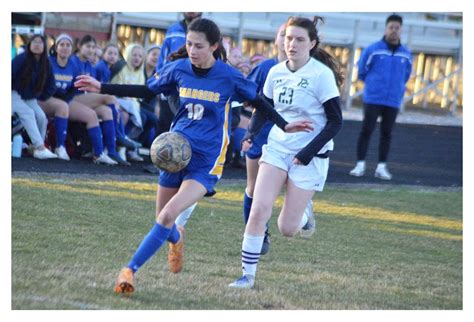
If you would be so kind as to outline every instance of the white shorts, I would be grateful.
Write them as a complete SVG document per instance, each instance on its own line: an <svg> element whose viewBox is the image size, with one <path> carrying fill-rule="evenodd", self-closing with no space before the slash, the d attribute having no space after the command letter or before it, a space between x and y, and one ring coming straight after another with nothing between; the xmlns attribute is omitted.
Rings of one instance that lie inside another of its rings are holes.
<svg viewBox="0 0 474 322"><path fill-rule="evenodd" d="M329 158L322 158L314 157L307 166L293 164L293 161L295 154L286 154L273 149L266 144L262 148L262 154L259 163L264 162L286 171L288 173L288 177L298 188L306 190L321 191L323 190L327 177L329 165Z"/></svg>

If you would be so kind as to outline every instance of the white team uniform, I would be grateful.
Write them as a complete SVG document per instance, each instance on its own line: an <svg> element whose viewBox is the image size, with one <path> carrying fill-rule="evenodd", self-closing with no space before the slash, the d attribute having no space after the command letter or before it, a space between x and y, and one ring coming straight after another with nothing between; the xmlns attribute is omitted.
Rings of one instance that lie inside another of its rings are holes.
<svg viewBox="0 0 474 322"><path fill-rule="evenodd" d="M268 74L263 91L265 96L273 99L276 111L288 122L292 122L300 120L311 120L315 129L311 132L286 133L276 126L270 131L267 144L263 148L261 162L269 163L288 172L288 176L296 186L302 189L322 191L327 175L329 160L315 157L307 166L293 164L292 161L295 155L313 140L322 130L328 121L322 104L328 100L340 96L333 72L325 65L312 57L306 64L295 72L289 70L285 61L274 66ZM322 153L333 150L334 142L330 139L318 153Z"/></svg>

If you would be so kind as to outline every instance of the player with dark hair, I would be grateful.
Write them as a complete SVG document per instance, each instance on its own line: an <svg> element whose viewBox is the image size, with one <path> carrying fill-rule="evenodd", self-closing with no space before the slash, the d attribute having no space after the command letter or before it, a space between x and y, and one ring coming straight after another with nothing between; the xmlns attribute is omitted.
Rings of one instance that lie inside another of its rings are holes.
<svg viewBox="0 0 474 322"><path fill-rule="evenodd" d="M117 127L120 122L120 118L118 112L118 103L116 97L109 95L104 95L93 93L82 93L79 95L75 95L73 100L90 107L93 108L103 121L100 124L105 146L107 149L107 156L120 165L128 166L131 164L122 159L116 150L117 136ZM93 56L96 45L96 39L90 35L84 35L81 39L78 45L78 52L74 55L71 56L71 60L78 66L82 75L89 75L96 78L96 71L90 62L91 57Z"/></svg>
<svg viewBox="0 0 474 322"><path fill-rule="evenodd" d="M102 85L89 76L82 76L75 86L83 90L107 92L113 94L121 92L128 96L143 97L150 97L160 93L166 94L179 89L180 106L172 125L171 131L180 133L190 142L192 149L192 157L186 168L178 173L161 172L157 191L156 212L156 220L153 227L138 248L128 265L121 270L115 285L115 293L130 293L134 291L134 274L167 240L177 246L175 251L180 251L181 235L175 224L175 220L181 212L211 192L222 174L229 137L229 121L231 97L237 97L244 101L248 101L270 118L281 128L288 132L303 131L312 131L309 121L300 121L288 123L265 101L257 95L255 83L245 79L241 73L225 63L225 52L222 47L220 30L215 23L207 19L197 19L188 26L185 46L171 56L177 60L165 66L159 75L148 80L148 86L118 85Z"/></svg>
<svg viewBox="0 0 474 322"><path fill-rule="evenodd" d="M81 71L77 64L71 60L73 44L72 38L66 34L62 34L57 37L54 45L51 51L50 60L56 81L56 87L52 98L50 99L51 103L45 102L40 102L43 108L50 108L51 105L65 104L69 111L69 120L86 124L87 133L93 148L93 162L109 165L116 165L117 162L108 157L104 152L101 129L99 125L99 115L93 108L73 99L76 95L81 94L75 88L73 84L77 76L81 74Z"/></svg>
<svg viewBox="0 0 474 322"><path fill-rule="evenodd" d="M286 183L286 192L283 206L278 219L278 227L283 236L292 237L306 224L303 214L315 191L322 191L326 180L329 164L329 154L334 145L332 138L340 131L342 124L342 115L340 106L338 85L342 84L342 78L337 61L319 46L320 42L316 26L320 18L316 16L313 21L306 18L290 17L286 25L284 46L288 60L275 65L270 71L266 79L263 91L266 98L274 100L275 110L287 119L295 121L310 117L314 125L314 130L309 133L304 132L292 134L288 134L275 127L270 130L267 143L263 147L250 214L242 242L242 263L243 275L228 286L234 288L253 288L257 266L265 234L266 225L272 214L273 205L282 188ZM257 111L254 117L261 112Z"/></svg>
<svg viewBox="0 0 474 322"><path fill-rule="evenodd" d="M38 104L38 99L48 100L54 92L55 85L54 76L51 66L48 59L46 39L43 35L36 34L32 36L28 43L24 52L16 56L12 61L12 79L11 83L12 93L12 112L17 114L31 141L34 149L33 156L39 159L44 159L57 158L57 155L51 152L44 144L48 121L44 112ZM67 129L67 108L60 120L62 122L57 124L57 128L62 130L60 132L61 135L65 126Z"/></svg>

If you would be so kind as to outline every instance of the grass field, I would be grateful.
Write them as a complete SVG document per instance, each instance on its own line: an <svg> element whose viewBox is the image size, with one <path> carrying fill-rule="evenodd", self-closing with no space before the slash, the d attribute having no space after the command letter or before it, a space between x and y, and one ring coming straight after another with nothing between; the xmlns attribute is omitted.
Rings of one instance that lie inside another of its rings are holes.
<svg viewBox="0 0 474 322"><path fill-rule="evenodd" d="M137 274L137 291L131 298L113 294L113 284L120 268L125 265L153 223L156 186L155 182L139 182L44 176L13 176L12 180L12 309L330 309L462 309L463 274L462 259L462 191L398 187L329 186L314 198L314 208L318 215L318 232L310 239L282 237L277 231L276 216L282 201L278 200L271 222L272 244L270 252L261 258L255 290L231 290L226 285L241 275L240 252L243 229L241 210L243 184L222 182L216 187L218 195L201 201L187 225L185 267L182 273L175 275L168 271L164 247Z"/></svg>

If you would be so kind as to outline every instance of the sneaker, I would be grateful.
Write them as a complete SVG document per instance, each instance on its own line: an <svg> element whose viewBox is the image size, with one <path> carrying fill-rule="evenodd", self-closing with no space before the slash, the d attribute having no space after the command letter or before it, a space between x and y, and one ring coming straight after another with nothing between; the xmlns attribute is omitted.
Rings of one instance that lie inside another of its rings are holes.
<svg viewBox="0 0 474 322"><path fill-rule="evenodd" d="M115 165L119 164L117 162L113 160L103 152L99 157L94 156L93 158L93 162L97 164Z"/></svg>
<svg viewBox="0 0 474 322"><path fill-rule="evenodd" d="M45 148L41 150L39 149L34 149L33 153L33 157L39 159L51 159L58 158L58 156L50 151L49 149Z"/></svg>
<svg viewBox="0 0 474 322"><path fill-rule="evenodd" d="M61 147L57 147L54 152L60 160L70 161L70 158L64 146L59 146Z"/></svg>
<svg viewBox="0 0 474 322"><path fill-rule="evenodd" d="M135 150L127 151L127 159L132 161L141 162L145 160L138 154L138 153L136 149Z"/></svg>
<svg viewBox="0 0 474 322"><path fill-rule="evenodd" d="M249 289L253 288L255 281L255 277L251 275L244 275L232 283L228 285L228 286L232 288L245 289Z"/></svg>
<svg viewBox="0 0 474 322"><path fill-rule="evenodd" d="M349 174L352 176L359 177L363 176L365 173L365 161L358 161L355 167L351 170Z"/></svg>
<svg viewBox="0 0 474 322"><path fill-rule="evenodd" d="M126 137L117 137L116 140L116 145L119 146L124 147L128 149L136 149L138 146L131 140Z"/></svg>
<svg viewBox="0 0 474 322"><path fill-rule="evenodd" d="M384 180L390 180L392 179L392 175L388 170L385 164L381 163L379 163L376 168L374 176L377 178Z"/></svg>
<svg viewBox="0 0 474 322"><path fill-rule="evenodd" d="M313 202L310 200L307 205L304 212L304 216L306 216L308 220L306 224L302 227L300 231L300 235L304 238L308 238L312 236L314 233L316 229L316 221L315 216L313 212Z"/></svg>
<svg viewBox="0 0 474 322"><path fill-rule="evenodd" d="M108 154L109 158L113 160L118 164L122 166L129 166L132 165L128 162L124 160L117 154Z"/></svg>
<svg viewBox="0 0 474 322"><path fill-rule="evenodd" d="M136 148L141 148L143 146L142 143L139 142L132 139L127 136L125 136L126 139L134 144Z"/></svg>
<svg viewBox="0 0 474 322"><path fill-rule="evenodd" d="M133 271L129 268L125 266L120 272L115 284L114 291L116 293L121 293L130 294L134 292L134 283L133 281L134 275Z"/></svg>
<svg viewBox="0 0 474 322"><path fill-rule="evenodd" d="M267 232L269 231L266 231L262 246L260 255L264 255L268 253L270 246L271 243L270 238L270 233Z"/></svg>
<svg viewBox="0 0 474 322"><path fill-rule="evenodd" d="M93 159L94 157L94 155L92 151L88 151L90 152L87 152L81 155L81 158L89 159Z"/></svg>
<svg viewBox="0 0 474 322"><path fill-rule="evenodd" d="M180 238L178 242L174 244L169 242L168 260L168 264L169 268L172 273L179 273L182 269L183 265L184 249L184 236L185 230L183 226L176 226L180 234Z"/></svg>

